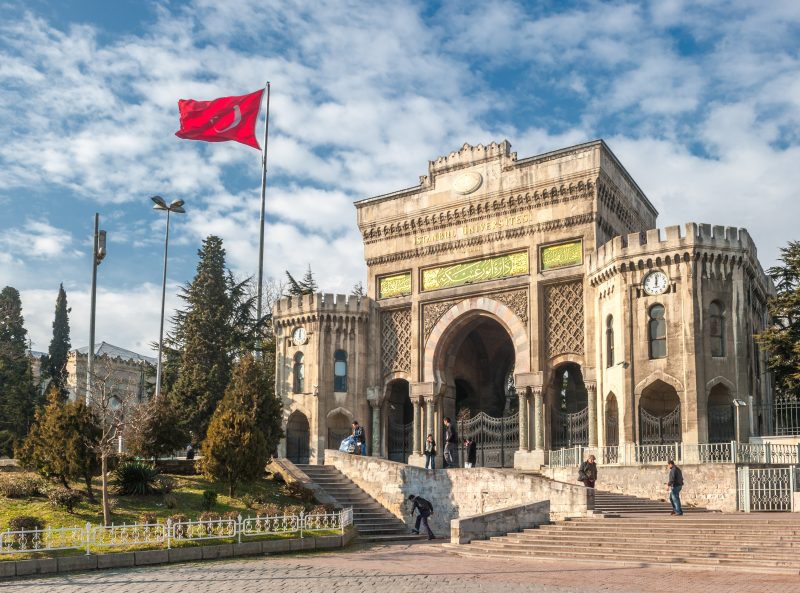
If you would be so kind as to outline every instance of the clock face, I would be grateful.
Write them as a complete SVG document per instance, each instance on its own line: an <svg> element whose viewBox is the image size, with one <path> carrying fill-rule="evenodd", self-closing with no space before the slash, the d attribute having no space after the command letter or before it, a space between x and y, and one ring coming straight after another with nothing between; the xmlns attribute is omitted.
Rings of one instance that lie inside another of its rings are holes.
<svg viewBox="0 0 800 593"><path fill-rule="evenodd" d="M292 336L293 343L296 345L301 345L305 343L307 338L307 333L304 327L298 327L293 331Z"/></svg>
<svg viewBox="0 0 800 593"><path fill-rule="evenodd" d="M644 279L643 286L645 292L649 295L659 295L664 293L668 286L668 279L665 273L658 271L650 272Z"/></svg>

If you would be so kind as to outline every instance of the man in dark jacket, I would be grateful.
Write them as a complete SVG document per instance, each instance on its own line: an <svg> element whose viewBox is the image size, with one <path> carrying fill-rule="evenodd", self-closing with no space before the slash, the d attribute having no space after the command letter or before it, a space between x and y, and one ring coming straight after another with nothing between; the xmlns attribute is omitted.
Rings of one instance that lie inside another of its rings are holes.
<svg viewBox="0 0 800 593"><path fill-rule="evenodd" d="M477 457L477 450L476 443L471 437L467 437L464 442L466 459L465 462L465 468L474 468L476 463Z"/></svg>
<svg viewBox="0 0 800 593"><path fill-rule="evenodd" d="M586 461L582 463L579 469L579 480L587 487L594 488L597 477L597 469L596 460L594 455L589 455Z"/></svg>
<svg viewBox="0 0 800 593"><path fill-rule="evenodd" d="M443 467L446 468L456 466L455 460L455 456L457 445L457 436L455 428L449 417L445 417L443 421L445 427L444 434Z"/></svg>
<svg viewBox="0 0 800 593"><path fill-rule="evenodd" d="M682 473L679 467L675 465L674 460L670 460L666 463L669 469L668 484L668 488L669 498L673 508L671 515L680 516L683 514L680 498L680 493L684 483Z"/></svg>
<svg viewBox="0 0 800 593"><path fill-rule="evenodd" d="M352 424L352 435L356 441L356 454L366 455L366 442L364 430L356 420Z"/></svg>
<svg viewBox="0 0 800 593"><path fill-rule="evenodd" d="M428 536L428 540L436 539L428 524L427 518L433 513L433 506L429 501L421 497L410 494L409 499L413 504L411 515L413 518L415 511L418 512L413 533L419 534L420 523L424 526Z"/></svg>

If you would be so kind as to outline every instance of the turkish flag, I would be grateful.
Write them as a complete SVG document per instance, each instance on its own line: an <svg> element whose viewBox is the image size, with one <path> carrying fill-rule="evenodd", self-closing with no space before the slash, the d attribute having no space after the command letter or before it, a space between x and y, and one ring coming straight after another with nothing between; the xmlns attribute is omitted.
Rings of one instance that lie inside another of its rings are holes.
<svg viewBox="0 0 800 593"><path fill-rule="evenodd" d="M181 128L176 134L179 138L212 142L235 141L261 150L254 133L264 89L242 96L223 97L209 101L178 100Z"/></svg>

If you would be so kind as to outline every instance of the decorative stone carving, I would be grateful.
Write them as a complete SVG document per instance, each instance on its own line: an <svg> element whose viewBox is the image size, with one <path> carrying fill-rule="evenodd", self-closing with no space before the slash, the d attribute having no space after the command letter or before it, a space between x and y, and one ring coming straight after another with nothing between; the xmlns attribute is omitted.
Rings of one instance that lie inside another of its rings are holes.
<svg viewBox="0 0 800 593"><path fill-rule="evenodd" d="M529 273L528 251L520 251L515 253L426 269L422 273L422 290L427 291L502 278L527 274Z"/></svg>
<svg viewBox="0 0 800 593"><path fill-rule="evenodd" d="M446 301L443 301L431 303L423 305L422 313L423 321L423 329L424 341L426 342L436 324L446 312L448 310L459 302L459 300L450 300Z"/></svg>
<svg viewBox="0 0 800 593"><path fill-rule="evenodd" d="M463 195L467 195L474 192L481 186L483 179L482 175L476 171L469 171L459 175L453 182L453 190L457 193Z"/></svg>
<svg viewBox="0 0 800 593"><path fill-rule="evenodd" d="M525 325L527 328L528 322L528 289L521 289L489 295L491 298L503 304L513 311Z"/></svg>
<svg viewBox="0 0 800 593"><path fill-rule="evenodd" d="M405 372L410 373L411 367L411 312L410 308L383 311L381 315L381 337L382 369L384 376L393 372Z"/></svg>
<svg viewBox="0 0 800 593"><path fill-rule="evenodd" d="M569 282L547 285L544 290L546 332L547 342L547 357L552 358L560 354L569 353L584 354L584 332L583 283L581 279Z"/></svg>

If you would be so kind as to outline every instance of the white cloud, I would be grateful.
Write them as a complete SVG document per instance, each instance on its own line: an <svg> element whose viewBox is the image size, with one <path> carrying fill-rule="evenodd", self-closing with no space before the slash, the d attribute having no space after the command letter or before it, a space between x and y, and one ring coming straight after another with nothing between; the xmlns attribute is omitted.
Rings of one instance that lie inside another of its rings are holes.
<svg viewBox="0 0 800 593"><path fill-rule="evenodd" d="M77 255L81 252L71 248L73 241L72 234L65 230L57 228L46 222L33 220L29 220L20 228L13 228L0 232L0 245L4 246L8 253L16 253L19 258L48 259L62 258Z"/></svg>

